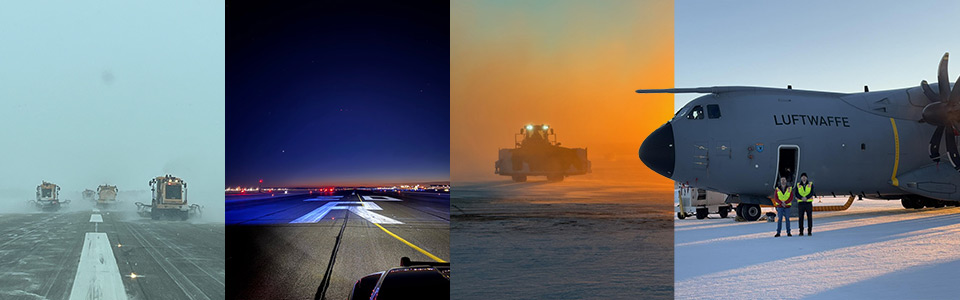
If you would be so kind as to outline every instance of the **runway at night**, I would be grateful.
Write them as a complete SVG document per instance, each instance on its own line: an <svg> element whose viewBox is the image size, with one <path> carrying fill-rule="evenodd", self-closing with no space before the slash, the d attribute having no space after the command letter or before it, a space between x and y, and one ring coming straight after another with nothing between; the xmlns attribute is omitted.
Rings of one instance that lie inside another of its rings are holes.
<svg viewBox="0 0 960 300"><path fill-rule="evenodd" d="M362 191L335 192L289 195L227 196L226 214L228 242L227 267L231 273L227 297L233 299L299 299L312 298L317 295L326 273L329 284L322 294L329 299L342 299L347 297L356 281L365 275L399 266L400 258L405 256L417 261L449 261L449 193L410 192L378 194Z"/></svg>

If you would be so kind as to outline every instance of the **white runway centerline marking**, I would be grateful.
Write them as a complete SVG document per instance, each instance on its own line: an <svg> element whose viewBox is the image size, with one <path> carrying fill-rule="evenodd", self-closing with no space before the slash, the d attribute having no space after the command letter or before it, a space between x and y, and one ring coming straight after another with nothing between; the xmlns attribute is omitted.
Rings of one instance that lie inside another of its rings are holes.
<svg viewBox="0 0 960 300"><path fill-rule="evenodd" d="M69 299L73 300L88 299L101 299L105 300L118 299L127 299L115 257L106 233L86 233L80 258Z"/></svg>
<svg viewBox="0 0 960 300"><path fill-rule="evenodd" d="M319 201L325 201L323 202L330 201L335 201L339 200L343 197L341 196L317 196L319 197L302 200L306 202Z"/></svg>
<svg viewBox="0 0 960 300"><path fill-rule="evenodd" d="M402 201L402 200L395 198L387 196L360 196L366 201Z"/></svg>
<svg viewBox="0 0 960 300"><path fill-rule="evenodd" d="M89 222L101 223L103 222L102 215L100 214L92 214Z"/></svg>
<svg viewBox="0 0 960 300"><path fill-rule="evenodd" d="M335 209L347 209L351 212L365 219L370 222L377 224L404 224L394 219L373 212L370 210L383 210L377 203L353 201L337 201L335 202L329 202L318 208L290 222L291 223L314 223L318 222L324 218L326 214Z"/></svg>

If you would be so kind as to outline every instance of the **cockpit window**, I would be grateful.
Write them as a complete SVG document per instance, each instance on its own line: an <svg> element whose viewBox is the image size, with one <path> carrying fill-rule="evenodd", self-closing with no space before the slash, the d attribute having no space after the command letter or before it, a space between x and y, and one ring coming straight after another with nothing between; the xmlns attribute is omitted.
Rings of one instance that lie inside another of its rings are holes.
<svg viewBox="0 0 960 300"><path fill-rule="evenodd" d="M715 104L709 104L711 105L707 105L707 110L708 118L713 119L717 119L721 117L721 113L720 110L719 105Z"/></svg>
<svg viewBox="0 0 960 300"><path fill-rule="evenodd" d="M687 115L686 114L687 119L702 119L704 118L703 114L704 115L702 106L698 105L694 107L693 107Z"/></svg>

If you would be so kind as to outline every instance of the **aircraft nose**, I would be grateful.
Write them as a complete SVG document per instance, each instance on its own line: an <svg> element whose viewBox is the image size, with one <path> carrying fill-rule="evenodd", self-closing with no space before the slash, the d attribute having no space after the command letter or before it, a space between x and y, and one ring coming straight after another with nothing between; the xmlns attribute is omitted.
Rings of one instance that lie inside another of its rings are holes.
<svg viewBox="0 0 960 300"><path fill-rule="evenodd" d="M668 178L672 178L674 170L675 160L674 133L673 133L672 124L668 122L656 130L647 137L642 144L639 150L639 157L644 164L657 173Z"/></svg>

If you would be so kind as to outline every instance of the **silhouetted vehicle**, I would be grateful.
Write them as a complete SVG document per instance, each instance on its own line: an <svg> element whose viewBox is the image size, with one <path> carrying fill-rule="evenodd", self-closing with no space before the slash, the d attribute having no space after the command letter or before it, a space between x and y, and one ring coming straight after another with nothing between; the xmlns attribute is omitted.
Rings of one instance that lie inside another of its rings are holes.
<svg viewBox="0 0 960 300"><path fill-rule="evenodd" d="M546 125L528 125L521 129L519 134L515 135L515 149L499 149L499 159L495 164L495 173L500 175L511 176L515 182L525 182L528 176L546 176L549 181L562 181L566 176L587 174L591 172L591 164L587 157L587 148L566 148L556 141L556 136L553 129Z"/></svg>

